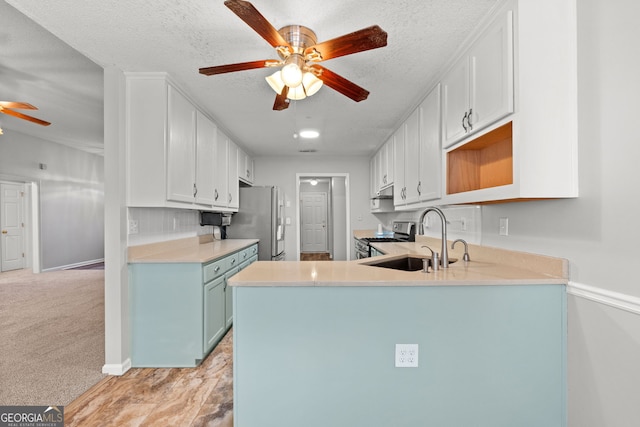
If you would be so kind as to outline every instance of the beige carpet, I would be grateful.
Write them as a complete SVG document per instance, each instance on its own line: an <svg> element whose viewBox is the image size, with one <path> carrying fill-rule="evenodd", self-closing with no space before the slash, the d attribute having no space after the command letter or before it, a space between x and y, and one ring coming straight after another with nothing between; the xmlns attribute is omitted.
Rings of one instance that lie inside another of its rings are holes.
<svg viewBox="0 0 640 427"><path fill-rule="evenodd" d="M0 405L66 405L103 378L101 371L104 361L104 270L72 270L33 274L28 269L0 273Z"/></svg>

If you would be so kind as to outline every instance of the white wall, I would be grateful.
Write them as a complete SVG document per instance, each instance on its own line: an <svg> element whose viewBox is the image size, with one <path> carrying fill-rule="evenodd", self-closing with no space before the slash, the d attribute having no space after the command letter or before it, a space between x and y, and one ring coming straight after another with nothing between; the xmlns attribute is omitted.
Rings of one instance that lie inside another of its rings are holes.
<svg viewBox="0 0 640 427"><path fill-rule="evenodd" d="M62 145L16 132L5 128L4 135L0 136L0 178L18 182L38 182L40 190L40 215L41 265L43 270L56 269L89 263L104 259L104 166L102 157ZM46 171L39 168L39 163L47 164Z"/></svg>
<svg viewBox="0 0 640 427"><path fill-rule="evenodd" d="M632 46L640 35L637 19L640 14L640 3L636 0L579 0L577 4L578 20L578 57L580 198L572 200L545 201L485 206L482 214L483 244L563 257L570 261L571 282L601 290L617 292L628 301L639 301L640 293L638 264L640 229L640 202L637 186L640 181L640 143L638 135L638 96L640 92L640 50ZM640 418L640 311L625 311L579 297L569 295L569 314L569 418L571 427L637 426ZM498 236L499 217L509 217L509 236Z"/></svg>
<svg viewBox="0 0 640 427"><path fill-rule="evenodd" d="M302 173L311 176L315 174L338 173L349 173L350 199L350 222L352 229L374 229L378 223L376 219L369 211L369 157L352 157L346 156L326 157L315 155L289 157L261 157L255 158L255 185L275 185L281 187L285 195L285 216L291 218L291 225L287 226L285 242L286 260L296 260L296 230L297 222L295 205L296 195L296 173ZM342 243L335 240L335 247ZM350 259L354 259L353 253Z"/></svg>

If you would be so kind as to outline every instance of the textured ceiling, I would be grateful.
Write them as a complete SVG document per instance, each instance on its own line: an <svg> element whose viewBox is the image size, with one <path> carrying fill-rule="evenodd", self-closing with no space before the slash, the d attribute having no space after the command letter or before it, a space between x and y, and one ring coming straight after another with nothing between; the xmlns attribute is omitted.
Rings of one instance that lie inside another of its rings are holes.
<svg viewBox="0 0 640 427"><path fill-rule="evenodd" d="M277 28L293 23L313 28L321 42L377 23L388 33L388 47L325 61L322 65L370 91L369 99L357 103L325 86L314 96L291 104L286 111L272 111L275 95L263 78L274 70L260 69L206 77L198 73L199 67L266 59L278 59L274 49L225 6L223 0L141 0L126 2L115 0L7 0L10 4L60 39L56 39L5 4L0 5L0 77L0 99L29 102L41 108L38 116L55 124L47 128L34 129L34 124L20 123L21 131L51 132L58 141L79 139L78 143L99 144L102 132L101 67L114 66L125 71L165 71L241 145L254 155L294 154L301 149L315 149L325 155L367 155L385 141L402 120L422 99L438 74L470 32L499 0L252 0L253 5ZM315 128L321 132L321 137L308 143L292 135L302 128ZM8 119L2 118L2 126L9 127Z"/></svg>

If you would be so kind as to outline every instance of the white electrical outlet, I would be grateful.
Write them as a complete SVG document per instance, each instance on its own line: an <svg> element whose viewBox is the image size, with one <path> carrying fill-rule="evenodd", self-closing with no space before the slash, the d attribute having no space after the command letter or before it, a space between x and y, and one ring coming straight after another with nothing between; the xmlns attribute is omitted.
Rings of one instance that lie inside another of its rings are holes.
<svg viewBox="0 0 640 427"><path fill-rule="evenodd" d="M137 234L138 232L138 221L136 220L130 219L129 222L129 234Z"/></svg>
<svg viewBox="0 0 640 427"><path fill-rule="evenodd" d="M396 344L395 351L395 367L418 367L418 344Z"/></svg>

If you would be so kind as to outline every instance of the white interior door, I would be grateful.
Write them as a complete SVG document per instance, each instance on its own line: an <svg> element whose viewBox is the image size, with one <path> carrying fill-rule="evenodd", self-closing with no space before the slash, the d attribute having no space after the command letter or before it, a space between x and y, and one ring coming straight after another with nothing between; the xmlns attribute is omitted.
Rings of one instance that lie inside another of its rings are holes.
<svg viewBox="0 0 640 427"><path fill-rule="evenodd" d="M301 193L301 228L302 232L301 239L301 252L327 252L327 193Z"/></svg>
<svg viewBox="0 0 640 427"><path fill-rule="evenodd" d="M0 271L6 271L20 269L24 268L24 228L23 211L22 207L23 203L23 185L3 183L0 186L0 210L1 250L2 254L0 267Z"/></svg>

